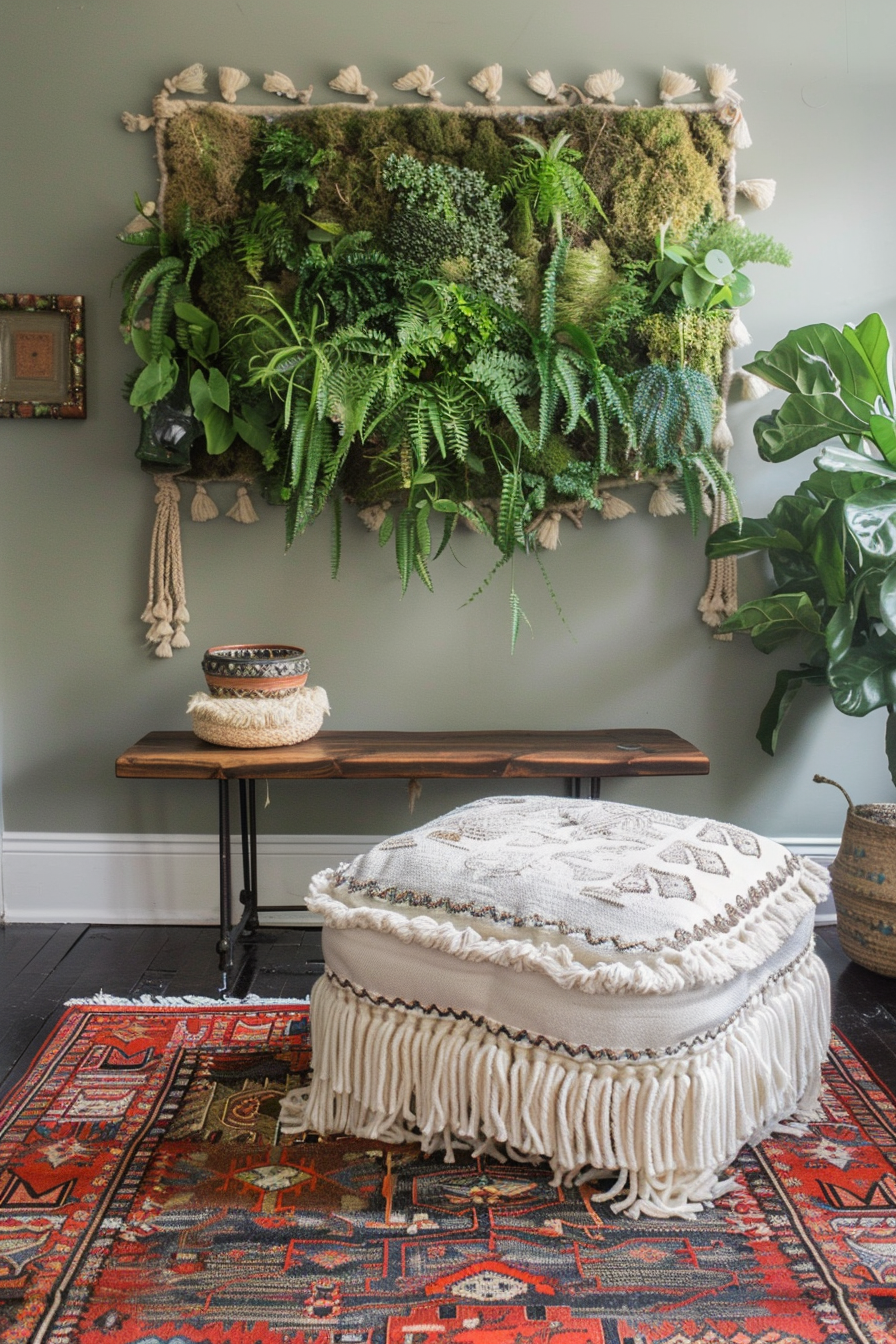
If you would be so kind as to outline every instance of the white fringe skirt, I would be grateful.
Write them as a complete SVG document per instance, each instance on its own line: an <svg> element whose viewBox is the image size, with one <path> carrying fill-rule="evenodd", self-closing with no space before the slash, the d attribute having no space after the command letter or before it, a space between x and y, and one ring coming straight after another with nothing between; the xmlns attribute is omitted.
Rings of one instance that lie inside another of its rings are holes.
<svg viewBox="0 0 896 1344"><path fill-rule="evenodd" d="M630 1217L693 1217L734 1183L722 1177L744 1143L755 1143L786 1122L812 1119L831 1031L828 974L810 946L784 968L775 972L730 1018L711 1031L659 1051L607 1051L535 1037L484 1017L385 998L329 971L315 986L311 998L313 1077L309 1092L292 1091L282 1102L282 1132L346 1133L387 1142L419 1141L427 1153L444 1147L446 1161L453 1161L456 1146L499 1158L550 1161L556 1184L589 1181L616 1174L614 1187L599 1197Z"/></svg>

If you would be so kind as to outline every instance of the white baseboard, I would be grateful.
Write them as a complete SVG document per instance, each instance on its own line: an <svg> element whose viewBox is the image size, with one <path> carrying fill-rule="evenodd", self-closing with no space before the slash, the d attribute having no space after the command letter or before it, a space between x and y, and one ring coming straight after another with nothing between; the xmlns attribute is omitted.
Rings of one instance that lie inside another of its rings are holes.
<svg viewBox="0 0 896 1344"><path fill-rule="evenodd" d="M4 832L2 856L4 919L8 923L30 922L124 924L216 924L218 904L218 844L216 836ZM261 836L258 842L259 893L261 905L302 904L311 877L322 868L351 860L384 836L343 835ZM793 851L829 865L838 850L838 839L781 839ZM319 918L305 909L262 916L262 923L319 926ZM837 922L831 897L818 910L816 924ZM238 842L233 849L233 884L238 893L243 883Z"/></svg>

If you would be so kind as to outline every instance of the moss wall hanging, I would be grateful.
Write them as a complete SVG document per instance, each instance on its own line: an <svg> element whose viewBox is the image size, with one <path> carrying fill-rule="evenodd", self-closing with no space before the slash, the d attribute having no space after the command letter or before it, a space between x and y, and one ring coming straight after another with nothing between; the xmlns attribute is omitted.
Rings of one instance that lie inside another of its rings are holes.
<svg viewBox="0 0 896 1344"><path fill-rule="evenodd" d="M732 69L707 67L710 101L675 107L674 100L698 91L691 77L664 69L657 108L616 104L623 79L614 69L590 76L580 90L539 71L527 81L544 106L500 108L501 66L487 66L469 81L484 103L451 110L441 103L434 72L423 64L394 83L426 101L382 108L354 65L339 71L330 88L357 100L310 106L311 95L278 71L264 78L264 89L288 101L260 107L233 107L249 76L233 67L219 70L221 102L182 98L205 92L206 71L196 64L165 82L149 116L123 114L127 130L154 130L162 179L157 203L143 203L120 238L140 250L123 272L123 334L141 361L125 390L142 423L137 455L158 485L149 597L143 616L159 658L189 644L178 517L179 479L195 483L192 518L206 522L218 513L205 485L217 479L237 482L236 522L257 520L248 487L285 508L287 546L330 504L334 571L339 561L342 501L349 501L382 545L393 543L403 592L414 575L431 588L430 566L461 524L490 536L510 573L512 640L522 618L512 572L516 555L555 549L564 519L579 529L588 511L613 521L635 512L617 491L636 481L654 485L648 509L657 517L688 513L695 533L705 513L716 527L738 513L726 457L732 442L724 411L733 374L732 349L750 341L738 312L754 291L743 268L751 262L790 262L783 247L745 227L735 211L736 190L761 209L771 203L775 184L766 178L735 183L734 150L751 144ZM699 609L713 629L737 606L734 560L715 561ZM745 394L757 396L765 385L745 378Z"/></svg>

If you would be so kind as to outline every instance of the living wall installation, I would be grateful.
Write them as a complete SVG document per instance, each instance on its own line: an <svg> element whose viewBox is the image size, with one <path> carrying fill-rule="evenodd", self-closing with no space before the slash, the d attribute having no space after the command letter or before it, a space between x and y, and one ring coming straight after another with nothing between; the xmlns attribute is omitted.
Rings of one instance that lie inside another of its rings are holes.
<svg viewBox="0 0 896 1344"><path fill-rule="evenodd" d="M687 512L695 532L706 512L719 524L738 513L726 459L731 442L724 411L732 371L731 348L748 340L737 310L753 296L750 262L789 262L785 249L735 216L734 149L750 142L731 69L708 67L711 101L674 107L673 100L698 88L688 77L664 70L657 108L625 107L614 101L623 81L614 70L590 77L583 93L540 72L528 81L548 101L541 107L499 108L500 66L489 67L471 80L485 103L456 110L441 105L431 69L422 66L395 83L428 101L380 108L355 66L339 72L332 88L365 100L316 106L282 74L266 76L265 88L300 105L233 106L248 77L233 68L219 71L223 101L203 102L180 95L205 91L205 71L194 65L166 82L149 118L124 114L129 130L154 127L162 176L158 203L143 203L120 239L137 251L124 269L122 331L137 358L125 392L140 418L138 459L157 476L159 508L145 621L160 657L188 643L178 536L176 478L196 483L192 516L202 521L217 512L204 486L222 478L238 482L237 521L255 518L247 487L284 509L287 546L327 508L331 512L334 568L338 567L344 502L393 550L403 591L414 576L431 588L431 567L461 523L492 538L496 569L509 567L512 639L522 617L513 572L516 557L555 548L563 519L579 527L589 511L614 520L634 511L617 491L633 481L653 484L650 512L661 517ZM737 605L729 570L717 572L701 605L713 626ZM755 179L739 185L747 199L767 205L775 184Z"/></svg>

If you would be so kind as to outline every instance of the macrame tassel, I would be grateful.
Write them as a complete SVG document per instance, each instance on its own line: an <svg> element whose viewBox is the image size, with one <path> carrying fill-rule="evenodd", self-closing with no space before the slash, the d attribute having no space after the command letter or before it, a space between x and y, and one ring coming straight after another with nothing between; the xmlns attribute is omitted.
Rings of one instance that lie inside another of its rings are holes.
<svg viewBox="0 0 896 1344"><path fill-rule="evenodd" d="M172 94L179 91L196 94L202 94L206 92L206 72L202 64L197 62L187 67L171 78L166 78L162 84L167 93Z"/></svg>
<svg viewBox="0 0 896 1344"><path fill-rule="evenodd" d="M181 545L179 510L180 491L173 476L168 473L153 476L157 489L155 501L157 507L151 545L148 600L141 619L150 626L146 636L147 641L155 645L155 655L160 658L172 658L172 648L190 647L184 627L190 619L186 604Z"/></svg>
<svg viewBox="0 0 896 1344"><path fill-rule="evenodd" d="M194 522L208 522L219 516L219 510L213 499L208 494L205 483L196 481L194 495L191 505L191 517Z"/></svg>
<svg viewBox="0 0 896 1344"><path fill-rule="evenodd" d="M368 530L372 532L378 532L385 520L387 512L392 506L389 499L363 507L358 512L358 516Z"/></svg>
<svg viewBox="0 0 896 1344"><path fill-rule="evenodd" d="M265 75L262 88L266 91L291 100L296 101L303 105L307 105L310 101L313 90L313 84L306 89L302 90L297 89L292 81L283 72L275 71Z"/></svg>
<svg viewBox="0 0 896 1344"><path fill-rule="evenodd" d="M742 369L736 371L733 376L739 379L742 399L752 401L761 399L773 390L771 384L759 376Z"/></svg>
<svg viewBox="0 0 896 1344"><path fill-rule="evenodd" d="M648 505L648 510L651 515L658 517L669 517L681 514L686 511L685 503L678 492L672 490L668 481L659 481L654 490Z"/></svg>
<svg viewBox="0 0 896 1344"><path fill-rule="evenodd" d="M239 523L246 524L251 524L259 521L258 517L246 487L241 484L237 490L236 501L226 516Z"/></svg>
<svg viewBox="0 0 896 1344"><path fill-rule="evenodd" d="M714 451L721 456L727 454L734 445L734 438L726 419L724 413L715 426L712 437L712 446Z"/></svg>
<svg viewBox="0 0 896 1344"><path fill-rule="evenodd" d="M533 527L533 533L538 544L547 550L554 551L558 548L559 542L560 524L562 515L559 510L547 510L540 514Z"/></svg>
<svg viewBox="0 0 896 1344"><path fill-rule="evenodd" d="M500 64L496 63L483 68L467 81L469 86L483 95L489 104L494 105L500 102L500 91L503 80L503 70Z"/></svg>
<svg viewBox="0 0 896 1344"><path fill-rule="evenodd" d="M418 778L414 777L408 780L408 809L410 813L414 812L417 802L422 794L422 786Z"/></svg>
<svg viewBox="0 0 896 1344"><path fill-rule="evenodd" d="M393 82L393 87L400 91L415 91L422 96L428 98L433 102L440 102L442 97L441 93L436 86L440 81L435 81L435 71L427 65L422 64Z"/></svg>
<svg viewBox="0 0 896 1344"><path fill-rule="evenodd" d="M547 102L560 105L566 105L567 100L555 84L549 70L542 70L534 73L527 71L527 83L529 88L538 95L545 98Z"/></svg>
<svg viewBox="0 0 896 1344"><path fill-rule="evenodd" d="M758 209L765 210L773 204L776 192L776 180L768 178L756 178L742 180L736 184L736 191L743 196Z"/></svg>
<svg viewBox="0 0 896 1344"><path fill-rule="evenodd" d="M144 132L150 130L155 124L154 118L141 114L134 114L126 111L121 114L121 120L125 128L129 132Z"/></svg>
<svg viewBox="0 0 896 1344"><path fill-rule="evenodd" d="M363 83L359 68L355 64L340 69L338 75L329 81L329 87L338 92L365 97L368 103L372 105L376 103L378 97L377 93Z"/></svg>
<svg viewBox="0 0 896 1344"><path fill-rule="evenodd" d="M602 489L599 493L599 497L602 502L601 517L608 521L622 519L637 511L631 504L608 491Z"/></svg>
<svg viewBox="0 0 896 1344"><path fill-rule="evenodd" d="M749 148L753 143L746 120L740 108L729 104L727 108L723 108L720 115L728 127L728 142L737 150Z"/></svg>
<svg viewBox="0 0 896 1344"><path fill-rule="evenodd" d="M742 348L752 344L752 338L741 317L739 311L735 309L726 336L726 344L732 348Z"/></svg>
<svg viewBox="0 0 896 1344"><path fill-rule="evenodd" d="M737 559L733 555L710 561L709 580L705 591L698 604L703 621L715 631L714 637L720 641L728 642L734 637L729 633L719 633L718 628L726 618L734 613L739 605L737 587ZM727 506L724 496L720 494L713 499L710 526L713 533L728 520Z"/></svg>
<svg viewBox="0 0 896 1344"><path fill-rule="evenodd" d="M613 67L587 77L584 83L585 92L593 98L610 103L616 103L615 93L624 85L624 77Z"/></svg>
<svg viewBox="0 0 896 1344"><path fill-rule="evenodd" d="M739 104L742 100L741 95L734 90L733 86L737 81L736 70L723 64L710 64L705 67L705 71L709 90L712 97L718 105L729 104Z"/></svg>
<svg viewBox="0 0 896 1344"><path fill-rule="evenodd" d="M675 99L697 91L698 86L695 80L689 76L681 72L672 71L664 67L660 80L659 89L659 95L662 102L666 105Z"/></svg>
<svg viewBox="0 0 896 1344"><path fill-rule="evenodd" d="M221 94L224 101L231 104L236 102L236 94L250 83L250 76L236 67L219 67L218 75Z"/></svg>

